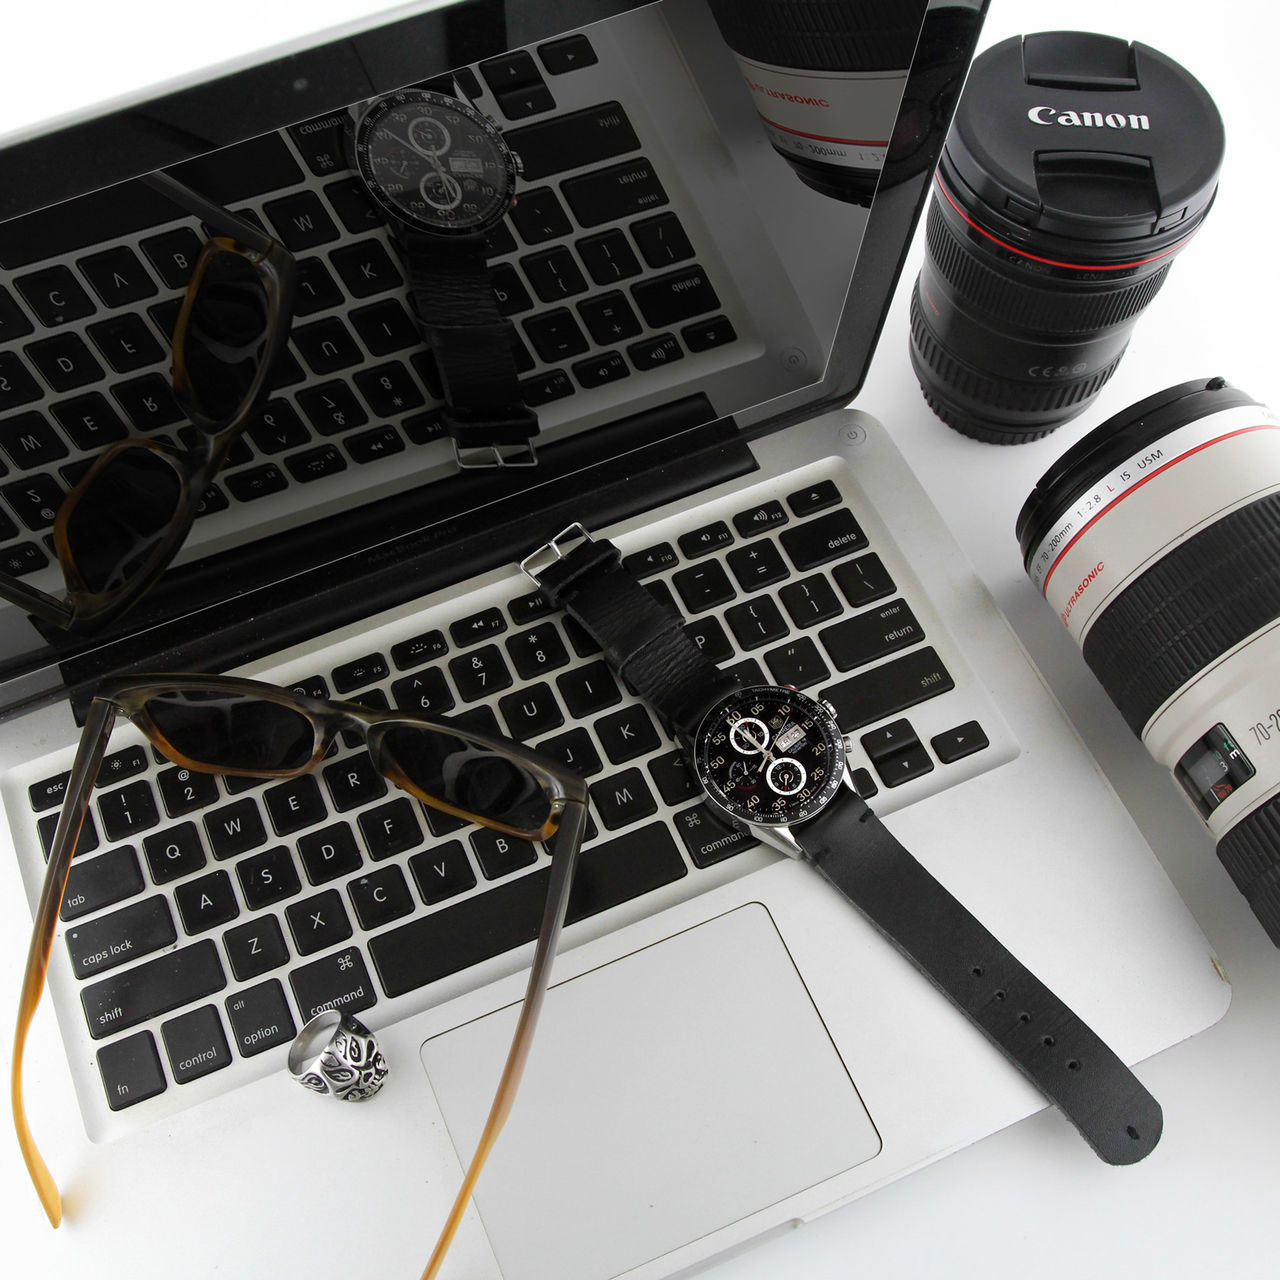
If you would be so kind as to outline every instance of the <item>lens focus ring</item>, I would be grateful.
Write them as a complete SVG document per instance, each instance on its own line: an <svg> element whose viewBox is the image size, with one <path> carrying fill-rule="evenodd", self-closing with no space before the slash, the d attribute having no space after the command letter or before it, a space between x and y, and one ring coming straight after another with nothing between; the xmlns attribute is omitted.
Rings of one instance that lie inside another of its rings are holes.
<svg viewBox="0 0 1280 1280"><path fill-rule="evenodd" d="M1280 844L1280 796L1274 797L1239 821L1218 843L1217 850L1219 858L1273 942L1280 947Z"/></svg>

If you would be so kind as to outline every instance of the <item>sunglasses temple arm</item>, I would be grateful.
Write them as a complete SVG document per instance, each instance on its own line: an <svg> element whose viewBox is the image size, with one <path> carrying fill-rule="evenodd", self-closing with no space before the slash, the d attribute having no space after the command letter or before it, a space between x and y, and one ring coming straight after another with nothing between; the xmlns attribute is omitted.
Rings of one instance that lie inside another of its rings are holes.
<svg viewBox="0 0 1280 1280"><path fill-rule="evenodd" d="M556 841L545 908L523 1004L500 1082L482 1133L460 1189L421 1280L434 1280L455 1236L487 1159L512 1109L532 1043L534 1031L548 987L550 972L565 917L570 891L587 822L586 804L572 800L566 804Z"/></svg>
<svg viewBox="0 0 1280 1280"><path fill-rule="evenodd" d="M0 597L8 600L45 621L65 628L70 625L75 612L68 603L35 588L8 574L0 573Z"/></svg>
<svg viewBox="0 0 1280 1280"><path fill-rule="evenodd" d="M260 253L266 253L275 242L271 237L245 219L240 217L163 171L159 170L142 176L141 181L199 218L214 233L231 237Z"/></svg>
<svg viewBox="0 0 1280 1280"><path fill-rule="evenodd" d="M53 841L35 918L22 989L11 1066L11 1099L16 1132L26 1165L52 1227L61 1223L62 1205L57 1186L33 1139L27 1122L22 1089L22 1064L27 1035L44 988L52 943L73 857L88 806L90 795L115 720L115 706L111 701L95 698L90 704Z"/></svg>

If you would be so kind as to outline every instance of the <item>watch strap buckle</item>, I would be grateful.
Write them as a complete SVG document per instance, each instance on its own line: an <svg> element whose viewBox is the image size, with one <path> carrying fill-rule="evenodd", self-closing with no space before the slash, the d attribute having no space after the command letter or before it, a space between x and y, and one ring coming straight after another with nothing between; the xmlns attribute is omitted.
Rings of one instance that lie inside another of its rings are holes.
<svg viewBox="0 0 1280 1280"><path fill-rule="evenodd" d="M581 523L576 522L563 529L547 542L519 562L519 567L535 584L540 585L542 576L555 563L566 558L569 548L582 541L593 542L593 538Z"/></svg>
<svg viewBox="0 0 1280 1280"><path fill-rule="evenodd" d="M474 445L463 444L455 438L453 444L455 462L459 470L495 468L522 468L535 467L537 463L536 451L532 440L527 440L509 444L497 443Z"/></svg>

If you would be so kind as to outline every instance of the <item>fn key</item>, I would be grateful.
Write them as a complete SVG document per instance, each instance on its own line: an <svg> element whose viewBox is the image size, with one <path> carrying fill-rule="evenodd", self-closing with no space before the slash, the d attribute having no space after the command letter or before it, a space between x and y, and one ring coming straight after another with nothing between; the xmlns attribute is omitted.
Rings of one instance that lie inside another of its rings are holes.
<svg viewBox="0 0 1280 1280"><path fill-rule="evenodd" d="M114 1111L118 1111L157 1095L165 1090L166 1082L153 1036L148 1030L103 1047L97 1054L99 1068L108 1105Z"/></svg>

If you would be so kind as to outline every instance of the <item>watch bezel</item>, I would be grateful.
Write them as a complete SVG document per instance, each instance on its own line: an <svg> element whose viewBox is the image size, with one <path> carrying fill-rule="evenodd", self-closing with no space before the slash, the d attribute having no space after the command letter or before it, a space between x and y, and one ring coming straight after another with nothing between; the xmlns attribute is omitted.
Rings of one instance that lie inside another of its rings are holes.
<svg viewBox="0 0 1280 1280"><path fill-rule="evenodd" d="M703 715L693 739L692 758L693 771L708 800L735 823L766 829L785 830L815 817L829 805L839 792L846 775L844 737L836 718L820 700L793 687L767 683L760 683L738 689L717 700ZM832 769L830 776L802 812L778 822L770 822L760 815L745 811L745 806L736 806L728 801L719 785L710 776L706 756L710 728L728 705L757 697L761 693L784 696L790 701L801 704L814 721L827 727L826 736L840 767Z"/></svg>
<svg viewBox="0 0 1280 1280"><path fill-rule="evenodd" d="M352 148L357 172L366 191L382 211L395 222L419 231L446 239L473 236L487 231L503 219L515 201L518 162L496 125L469 102L434 90L406 88L382 96L368 106L356 124ZM495 210L480 220L462 225L445 225L415 217L390 199L373 173L369 157L368 138L389 111L409 103L423 103L452 110L467 117L490 137L501 160L505 177L506 195Z"/></svg>

